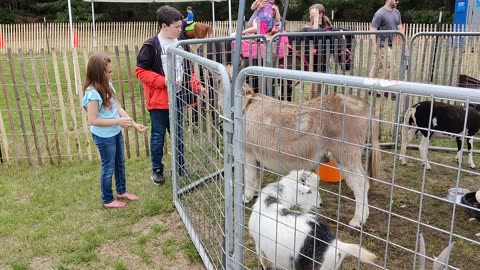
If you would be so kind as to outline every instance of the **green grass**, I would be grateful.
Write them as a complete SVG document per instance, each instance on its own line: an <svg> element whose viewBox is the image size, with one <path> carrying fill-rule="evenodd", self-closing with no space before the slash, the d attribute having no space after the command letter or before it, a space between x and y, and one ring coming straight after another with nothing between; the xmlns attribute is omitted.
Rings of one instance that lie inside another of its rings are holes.
<svg viewBox="0 0 480 270"><path fill-rule="evenodd" d="M89 269L159 269L162 264L161 260L177 261L181 257L187 265L191 264L201 269L201 261L172 205L171 180L166 185L157 187L152 184L150 178L150 161L146 159L129 159L127 163L127 190L140 196L138 201L130 202L128 208L106 210L101 207L99 181L100 165L98 161L79 161L60 165L36 167L30 167L19 165L3 166L0 172L0 229L0 269ZM158 248L165 256L159 258Z"/></svg>

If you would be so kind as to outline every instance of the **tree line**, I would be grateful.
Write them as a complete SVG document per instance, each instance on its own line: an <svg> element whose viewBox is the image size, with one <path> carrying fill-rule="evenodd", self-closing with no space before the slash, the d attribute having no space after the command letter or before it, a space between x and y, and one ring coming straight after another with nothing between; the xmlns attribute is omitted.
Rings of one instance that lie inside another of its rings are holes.
<svg viewBox="0 0 480 270"><path fill-rule="evenodd" d="M276 0L281 8L281 12L287 9L286 20L307 20L307 11L309 6L315 3L321 3L326 7L328 17L334 12L334 20L349 21L358 21L365 22L370 21L376 10L385 4L385 0L289 0L286 7L286 0ZM68 0L1 0L0 5L0 24L27 23L44 22L68 22ZM442 14L442 23L452 23L455 0L400 0L398 7L402 14L402 21L408 23L434 23L438 21L440 10ZM102 22L155 21L155 10L163 3L94 3L95 15L95 21ZM181 2L168 4L175 7L185 14L186 6L192 6L195 14L195 19L201 21L211 21L213 16L211 2ZM80 0L71 0L73 22L92 22L91 3ZM215 20L228 20L228 0L221 2L215 2ZM231 0L232 19L237 20L239 0ZM246 0L245 15L247 20L252 13L249 6L253 0Z"/></svg>

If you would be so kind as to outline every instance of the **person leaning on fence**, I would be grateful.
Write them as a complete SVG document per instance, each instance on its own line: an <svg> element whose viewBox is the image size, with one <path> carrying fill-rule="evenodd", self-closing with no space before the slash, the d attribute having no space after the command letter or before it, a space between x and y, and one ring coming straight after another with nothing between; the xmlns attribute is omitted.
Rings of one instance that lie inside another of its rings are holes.
<svg viewBox="0 0 480 270"><path fill-rule="evenodd" d="M133 127L140 132L144 132L148 128L140 124L137 124L125 111L118 102L113 85L110 81L112 77L113 66L109 57L98 53L90 58L87 66L86 77L84 88L85 93L82 101L82 105L87 112L88 123L92 134L93 140L97 147L101 158L101 174L100 178L101 196L102 203L105 208L123 208L128 205L118 199L123 199L131 201L138 199L136 195L126 192L126 181L124 147L124 143L121 128ZM117 200L113 197L112 188L112 177L115 173L115 179L117 195Z"/></svg>
<svg viewBox="0 0 480 270"><path fill-rule="evenodd" d="M377 77L378 69L384 68L384 79L390 79L391 69L393 62L391 47L392 47L392 42L396 35L394 34L372 34L370 38L371 40L372 48L375 58L373 65L369 73L369 77L373 78ZM400 10L396 9L399 0L386 0L385 5L378 10L374 15L370 27L370 31L385 30L397 30L403 33ZM377 38L379 39L379 43L377 42ZM384 44L388 41L388 44Z"/></svg>
<svg viewBox="0 0 480 270"><path fill-rule="evenodd" d="M179 171L179 175L183 176L187 175L184 156L183 130L182 126L183 118L183 105L195 103L195 94L200 91L204 96L209 96L202 84L195 78L190 62L176 55L176 67L175 74L167 74L167 56L166 52L167 48L176 46L176 48L189 51L189 47L185 45L177 45L182 23L182 14L175 8L166 5L159 8L156 12L159 32L144 42L138 54L137 59L136 76L143 84L145 95L147 108L149 112L151 121L151 136L150 140L152 171L151 178L156 185L165 184L163 157L163 149L166 130L170 133L169 114L169 107L167 85L167 77L175 81L175 99L177 110L177 143L176 147L179 152L178 160L176 165Z"/></svg>
<svg viewBox="0 0 480 270"><path fill-rule="evenodd" d="M324 31L333 27L331 21L325 14L326 13L325 8L322 4L314 4L310 6L308 11L309 21L301 31L308 32L317 32ZM316 97L319 93L318 89L321 85L313 83L311 90L311 96L312 98ZM314 71L318 71L320 63L318 57L314 57Z"/></svg>

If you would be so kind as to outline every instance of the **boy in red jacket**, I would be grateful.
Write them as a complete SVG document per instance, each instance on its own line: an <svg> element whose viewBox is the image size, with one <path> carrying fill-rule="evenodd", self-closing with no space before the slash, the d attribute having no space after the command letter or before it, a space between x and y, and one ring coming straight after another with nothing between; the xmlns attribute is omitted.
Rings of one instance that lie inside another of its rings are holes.
<svg viewBox="0 0 480 270"><path fill-rule="evenodd" d="M154 184L160 185L165 183L164 172L164 165L162 162L164 141L166 130L170 133L169 116L169 109L167 85L167 58L166 49L173 46L188 51L188 46L182 45L176 45L182 28L182 16L181 12L172 7L166 5L159 8L156 13L159 28L159 32L147 40L142 46L137 57L136 77L143 83L147 108L149 112L151 121L151 136L150 140L152 171L152 179ZM192 103L194 94L201 90L203 95L206 92L201 83L195 79L190 62L177 55L176 60L176 65L177 69L174 74L175 78L168 78L176 81L175 100L177 107L177 119L178 123L177 144L176 146L179 152L177 164L180 176L188 175L185 169L183 134L183 105Z"/></svg>

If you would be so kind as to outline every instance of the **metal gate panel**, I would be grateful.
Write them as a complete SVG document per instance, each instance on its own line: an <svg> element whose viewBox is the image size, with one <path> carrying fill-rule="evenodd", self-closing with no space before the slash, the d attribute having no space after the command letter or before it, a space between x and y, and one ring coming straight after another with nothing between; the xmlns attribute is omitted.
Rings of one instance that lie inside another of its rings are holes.
<svg viewBox="0 0 480 270"><path fill-rule="evenodd" d="M431 268L433 257L438 255L450 242L456 242L448 264L451 269L467 269L479 264L478 256L466 259L468 253L477 254L480 250L480 243L475 234L479 231L469 225L467 212L471 209L457 201L451 201L445 198L449 188L478 188L479 173L464 166L453 164L443 157L450 155L453 160L454 154L437 154L431 147L427 153L434 161L432 172L427 171L422 165L425 161L417 159L418 152L407 152L408 165L399 165L400 130L405 126L400 119L401 105L405 97L421 96L436 99L452 100L456 102L479 102L480 98L474 90L470 89L394 81L380 80L360 77L286 70L262 67L248 67L240 72L234 85L235 99L235 115L234 150L235 164L234 190L235 236L234 269L261 269L259 256L247 225L255 199L245 205L243 201L245 187L244 172L247 167L258 167L262 172L259 177L262 187L283 177L287 173L276 171L284 165L279 159L277 168L264 167L261 159L254 163L247 161L245 151L248 144L257 148L259 152L276 151L280 156L286 153L282 148L269 148L261 144L253 145L244 137L247 132L243 127L254 120L244 117L246 102L243 85L247 77L256 76L259 80L282 79L300 82L297 91L304 90L301 86L313 83L323 84L326 91L322 94L333 93L333 88L340 94L359 91L361 96L371 104L375 98L367 94L377 91L388 91L396 94L398 98L395 108L397 117L393 120L383 120L373 116L373 122L394 127L395 131L388 141L392 142L393 148L382 148L382 172L379 177L371 178L369 209L371 213L364 226L356 229L348 224L353 212L355 203L350 189L345 187L344 181L336 185L320 183L319 190L324 204L317 214L324 218L331 227L335 235L345 242L358 244L375 253L378 258L374 265L365 264L352 257L345 260L344 269L419 269L419 261L424 257L419 250L420 234L424 234L427 247L427 269ZM274 125L266 115L256 122L262 129ZM367 140L364 145L359 145L367 157L372 150L371 141ZM345 169L347 161L340 158L337 164L344 175L352 173ZM298 106L299 110L309 110L303 105L306 99L301 99L294 103L283 106ZM265 104L275 102L261 95L253 96ZM435 177L450 176L442 182L437 182ZM362 165L368 170L369 164L362 158ZM281 132L288 129L279 126L273 126ZM278 262L274 259L270 261L273 267ZM263 113L271 110L266 104ZM321 139L328 139L328 135L322 135ZM455 144L452 140L441 142ZM462 140L466 140L468 136L462 135ZM310 160L318 164L321 160ZM432 141L432 147L439 141ZM294 169L312 169L302 167ZM344 118L352 116L344 114ZM349 128L344 126L343 132ZM276 265L280 270L284 267Z"/></svg>
<svg viewBox="0 0 480 270"><path fill-rule="evenodd" d="M187 230L207 269L226 269L225 255L232 253L232 240L233 234L232 227L232 157L228 146L232 144L232 126L230 113L230 80L224 66L220 64L177 48L168 48L168 74L178 74L176 59L182 59L191 63L195 78L188 78L189 82L193 80L200 81L210 94L204 98L200 93L194 94L170 78L168 80L170 114L172 166L173 194L174 203L185 225ZM185 168L189 174L182 173L178 165L179 159L183 157L185 161ZM223 89L225 95L219 95L218 89ZM218 108L225 107L224 113Z"/></svg>

